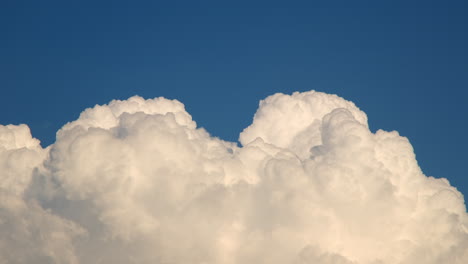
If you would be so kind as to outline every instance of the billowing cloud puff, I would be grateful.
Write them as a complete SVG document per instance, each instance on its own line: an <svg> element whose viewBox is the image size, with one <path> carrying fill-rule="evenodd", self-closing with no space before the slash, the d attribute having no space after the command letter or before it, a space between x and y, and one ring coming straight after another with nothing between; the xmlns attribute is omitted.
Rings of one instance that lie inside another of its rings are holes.
<svg viewBox="0 0 468 264"><path fill-rule="evenodd" d="M365 114L352 103L334 95L311 91L292 95L276 94L262 101L252 124L240 134L241 146L212 137L195 123L179 101L160 98L146 100L136 97L85 110L76 121L70 122L57 132L57 141L44 150L31 135L27 126L0 126L0 263L194 263L227 264L249 263L334 264L413 264L468 263L468 219L462 195L445 180L424 176L417 163L411 144L396 132L369 131Z"/></svg>

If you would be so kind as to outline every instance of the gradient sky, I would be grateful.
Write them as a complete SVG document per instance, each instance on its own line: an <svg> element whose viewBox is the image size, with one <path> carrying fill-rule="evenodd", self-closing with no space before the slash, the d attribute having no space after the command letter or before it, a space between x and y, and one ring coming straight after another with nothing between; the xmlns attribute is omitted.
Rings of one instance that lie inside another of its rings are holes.
<svg viewBox="0 0 468 264"><path fill-rule="evenodd" d="M314 90L336 94L354 102L368 114L371 129L397 130L413 143L419 164L426 175L446 178L464 194L468 195L468 175L465 164L468 159L467 119L468 85L468 6L467 1L416 1L313 1L292 3L221 1L150 1L146 2L108 1L3 1L0 7L0 124L28 123L34 136L46 146L54 142L56 131L64 124L77 118L83 109L115 99L125 99L136 94L149 98L161 96L182 101L197 123L214 135L226 140L236 141L240 132L251 123L259 101L272 93Z"/></svg>

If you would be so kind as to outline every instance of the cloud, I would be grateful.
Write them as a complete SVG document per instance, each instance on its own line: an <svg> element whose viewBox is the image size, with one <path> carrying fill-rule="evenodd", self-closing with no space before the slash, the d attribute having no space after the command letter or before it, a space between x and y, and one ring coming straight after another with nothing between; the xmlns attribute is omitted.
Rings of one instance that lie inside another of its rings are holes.
<svg viewBox="0 0 468 264"><path fill-rule="evenodd" d="M239 135L242 146L213 137L193 121L180 102L163 98L145 100L138 96L85 110L78 119L67 124L57 132L57 142L43 150L26 125L0 127L0 263L266 263L321 264L468 263L468 220L463 197L447 180L427 177L420 171L410 142L396 132L378 131L374 134L368 129L367 116L352 103L334 95L311 91L291 95L275 94L262 101L251 125Z"/></svg>

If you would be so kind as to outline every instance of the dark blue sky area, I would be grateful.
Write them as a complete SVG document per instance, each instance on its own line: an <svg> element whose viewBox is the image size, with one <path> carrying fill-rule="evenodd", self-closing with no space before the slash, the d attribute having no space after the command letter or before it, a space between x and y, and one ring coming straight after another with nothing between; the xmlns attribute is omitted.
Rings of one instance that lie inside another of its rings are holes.
<svg viewBox="0 0 468 264"><path fill-rule="evenodd" d="M3 1L0 5L0 124L27 123L45 147L54 141L56 131L66 122L76 119L81 111L96 104L104 104L113 99L125 99L136 94L149 98L164 96L182 101L199 125L214 135L235 142L240 131L250 123L260 99L277 92L288 93L313 89L339 95L354 102L369 115L371 129L397 130L412 142L422 169L428 175L447 178L464 193L468 195L468 176L465 165L468 159L467 121L468 79L468 6L465 1L319 1L277 3L271 2L207 1L162 1L142 2L130 1L94 2L74 1Z"/></svg>

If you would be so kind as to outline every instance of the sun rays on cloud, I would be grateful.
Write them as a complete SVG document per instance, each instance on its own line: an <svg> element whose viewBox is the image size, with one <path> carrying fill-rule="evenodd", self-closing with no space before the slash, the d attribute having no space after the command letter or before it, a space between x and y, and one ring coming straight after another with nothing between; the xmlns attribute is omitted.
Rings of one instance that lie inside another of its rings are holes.
<svg viewBox="0 0 468 264"><path fill-rule="evenodd" d="M146 100L138 96L85 110L78 119L67 124L57 132L56 142L44 150L31 135L26 125L0 127L0 263L193 263L230 264L247 263L340 264L468 263L468 220L463 196L445 180L425 176L418 166L411 143L396 132L379 131L372 133L368 127L366 114L349 101L334 95L311 91L292 95L276 94L262 100L251 125L242 132L239 139L242 146L213 137L195 123L179 101L160 98Z"/></svg>

